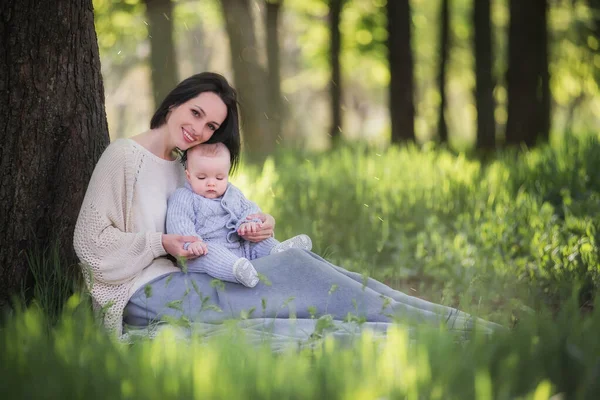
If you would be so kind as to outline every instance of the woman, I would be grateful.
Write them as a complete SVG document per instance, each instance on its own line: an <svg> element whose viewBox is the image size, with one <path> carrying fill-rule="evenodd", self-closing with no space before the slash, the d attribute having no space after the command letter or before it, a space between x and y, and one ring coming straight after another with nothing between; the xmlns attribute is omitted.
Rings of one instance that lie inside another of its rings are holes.
<svg viewBox="0 0 600 400"><path fill-rule="evenodd" d="M183 244L199 238L164 234L167 199L174 190L183 184L183 171L180 164L180 153L200 143L223 143L230 149L232 169L239 164L240 140L236 93L222 76L212 73L201 73L184 80L166 97L152 118L149 130L130 139L119 139L110 144L103 154L92 175L75 229L74 246L82 264L95 305L102 308L105 327L121 335L124 322L134 326L144 326L168 316L184 315L190 320L213 322L240 315L242 311L254 309L257 317L288 318L290 304L297 318L311 318L309 310L330 314L336 319L344 319L351 313L372 322L413 321L437 324L445 323L452 329L470 329L474 319L454 309L430 303L405 295L371 279L364 282L362 276L332 265L315 254L300 250L292 250L253 261L256 270L268 278L268 283L261 282L253 289L226 282L223 288L214 287L211 276L199 273L183 273L171 259L183 257L193 264L195 256L184 248ZM243 235L244 239L257 242L273 236L275 221L269 214L259 214L248 217L260 219L264 222L260 231ZM206 307L207 303L216 305L222 312Z"/></svg>

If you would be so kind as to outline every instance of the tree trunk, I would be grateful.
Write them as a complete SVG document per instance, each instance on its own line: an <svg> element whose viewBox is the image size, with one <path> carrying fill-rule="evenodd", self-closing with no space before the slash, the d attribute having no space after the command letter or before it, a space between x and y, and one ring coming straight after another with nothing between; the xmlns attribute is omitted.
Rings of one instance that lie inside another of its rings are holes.
<svg viewBox="0 0 600 400"><path fill-rule="evenodd" d="M282 4L282 0L268 0L265 2L266 10L266 17L265 21L266 29L266 40L268 71L268 100L269 108L268 112L270 131L273 135L281 135L283 113L281 87L280 64L280 51L278 29L280 12Z"/></svg>
<svg viewBox="0 0 600 400"><path fill-rule="evenodd" d="M538 141L547 139L549 135L549 106L547 38L546 16L547 8L546 0L510 0L509 50L509 62L507 76L508 102L508 117L506 129L506 144L515 145L522 143L530 147L535 146Z"/></svg>
<svg viewBox="0 0 600 400"><path fill-rule="evenodd" d="M266 156L273 152L275 147L275 137L268 127L267 96L265 85L266 79L266 72L259 63L259 58L252 14L250 0L221 0L222 10L230 43L231 61L234 74L234 79L239 98L244 144L247 159L251 161L260 162L264 160Z"/></svg>
<svg viewBox="0 0 600 400"><path fill-rule="evenodd" d="M440 32L440 56L438 70L438 88L440 95L440 105L438 117L438 138L441 143L448 143L448 131L445 117L446 103L446 85L447 65L449 50L449 22L449 0L442 0Z"/></svg>
<svg viewBox="0 0 600 400"><path fill-rule="evenodd" d="M38 247L44 249L58 244L63 272L75 278L73 267L77 261L72 245L74 227L88 182L96 162L109 141L107 123L104 108L104 94L91 0L52 0L42 1L5 0L0 3L0 118L1 133L0 164L0 305L7 305L11 295L20 290L28 274L27 253Z"/></svg>
<svg viewBox="0 0 600 400"><path fill-rule="evenodd" d="M150 63L151 69L152 91L155 107L158 107L162 101L166 96L178 83L175 53L175 48L173 38L172 5L171 0L144 0L146 5L146 14L148 21L148 27L150 43Z"/></svg>
<svg viewBox="0 0 600 400"><path fill-rule="evenodd" d="M548 4L547 0L541 0L540 11L539 33L540 37L540 58L539 62L540 76L540 110L539 114L540 126L539 140L543 142L548 142L550 134L551 102L549 66L548 25L547 17L548 15Z"/></svg>
<svg viewBox="0 0 600 400"><path fill-rule="evenodd" d="M493 95L494 85L494 81L492 75L492 47L491 24L491 15L490 0L473 0L474 6L473 16L474 32L475 61L476 71L476 86L475 93L477 113L477 134L476 147L480 150L493 150L495 147L495 121L494 117L495 103Z"/></svg>
<svg viewBox="0 0 600 400"><path fill-rule="evenodd" d="M388 51L390 74L390 82L389 103L391 122L391 139L392 143L415 140L414 124L415 110L413 96L413 58L411 46L411 21L409 0L387 1L388 27Z"/></svg>
<svg viewBox="0 0 600 400"><path fill-rule="evenodd" d="M331 109L331 124L329 132L333 142L337 142L341 138L342 126L342 112L341 107L342 103L341 70L340 60L341 46L341 36L340 27L341 13L343 6L343 0L330 0L330 5L328 17L330 36L330 54L331 74L330 87Z"/></svg>
<svg viewBox="0 0 600 400"><path fill-rule="evenodd" d="M596 38L600 39L600 0L588 0L588 6L590 9L592 13L592 19L593 23L592 30L593 33Z"/></svg>

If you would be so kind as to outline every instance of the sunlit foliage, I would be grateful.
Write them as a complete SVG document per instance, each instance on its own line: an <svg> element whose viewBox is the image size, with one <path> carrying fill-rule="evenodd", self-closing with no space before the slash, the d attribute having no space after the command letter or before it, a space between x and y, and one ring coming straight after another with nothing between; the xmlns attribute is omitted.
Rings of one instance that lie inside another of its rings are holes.
<svg viewBox="0 0 600 400"><path fill-rule="evenodd" d="M13 317L0 332L0 391L9 398L158 399L382 399L521 399L544 400L555 394L560 398L591 399L597 392L600 379L597 365L600 343L597 333L600 328L599 307L592 318L582 319L574 307L566 308L555 323L544 314L529 319L511 332L503 332L490 338L474 334L469 341L458 341L447 332L418 330L408 331L400 327L390 329L386 338L377 337L367 331L361 336L349 337L345 344L327 338L302 349L294 342L285 350L273 353L268 340L262 345L247 346L243 332L230 323L231 329L217 337L195 336L190 340L181 339L177 331L168 329L153 340L138 340L131 344L117 343L93 323L88 307L76 296L70 299L59 324L48 332L43 315L34 307Z"/></svg>

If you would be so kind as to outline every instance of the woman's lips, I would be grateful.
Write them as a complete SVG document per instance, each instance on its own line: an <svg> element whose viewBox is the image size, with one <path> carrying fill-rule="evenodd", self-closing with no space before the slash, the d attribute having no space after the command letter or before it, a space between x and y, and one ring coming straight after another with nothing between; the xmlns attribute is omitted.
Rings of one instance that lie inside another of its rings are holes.
<svg viewBox="0 0 600 400"><path fill-rule="evenodd" d="M183 135L186 141L190 143L193 143L195 141L194 137L183 128L182 129Z"/></svg>

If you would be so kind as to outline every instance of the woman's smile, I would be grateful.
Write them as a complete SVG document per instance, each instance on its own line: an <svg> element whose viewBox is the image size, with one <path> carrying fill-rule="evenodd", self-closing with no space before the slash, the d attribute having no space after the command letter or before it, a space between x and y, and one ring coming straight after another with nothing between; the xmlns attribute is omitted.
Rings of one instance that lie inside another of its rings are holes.
<svg viewBox="0 0 600 400"><path fill-rule="evenodd" d="M184 128L182 128L183 135L185 139L188 143L192 143L196 141L198 139L196 139Z"/></svg>

